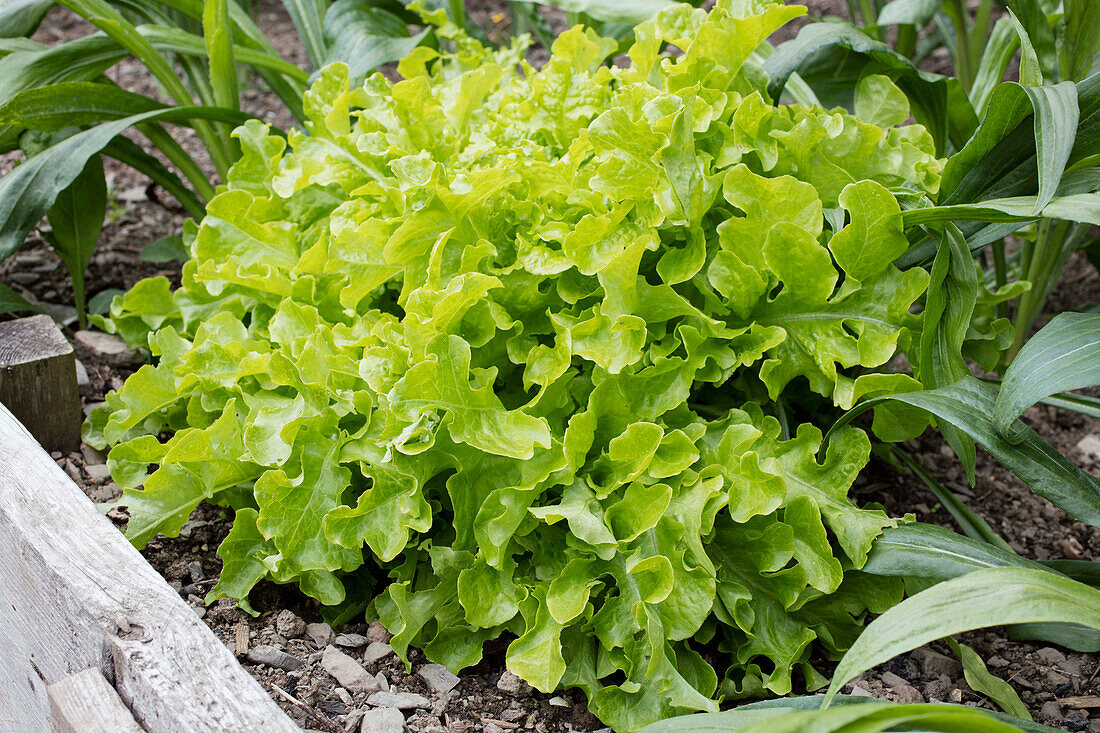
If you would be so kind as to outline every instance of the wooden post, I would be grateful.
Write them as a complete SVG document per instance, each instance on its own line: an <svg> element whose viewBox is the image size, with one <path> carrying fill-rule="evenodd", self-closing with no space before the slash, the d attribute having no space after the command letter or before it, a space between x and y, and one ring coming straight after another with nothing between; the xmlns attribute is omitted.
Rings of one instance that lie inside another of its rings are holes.
<svg viewBox="0 0 1100 733"><path fill-rule="evenodd" d="M111 682L135 719L148 733L198 733L208 731L232 731L236 733L293 733L300 730L235 659L234 655L96 507L1 404L0 409L0 731L50 733L47 685L94 666Z"/></svg>
<svg viewBox="0 0 1100 733"><path fill-rule="evenodd" d="M28 429L38 442L49 451L71 452L79 449L81 414L77 381L75 352L53 320L44 314L0 324L0 400Z"/></svg>
<svg viewBox="0 0 1100 733"><path fill-rule="evenodd" d="M114 689L97 668L93 667L48 686L47 690L50 703L52 725L55 733L144 733Z"/></svg>

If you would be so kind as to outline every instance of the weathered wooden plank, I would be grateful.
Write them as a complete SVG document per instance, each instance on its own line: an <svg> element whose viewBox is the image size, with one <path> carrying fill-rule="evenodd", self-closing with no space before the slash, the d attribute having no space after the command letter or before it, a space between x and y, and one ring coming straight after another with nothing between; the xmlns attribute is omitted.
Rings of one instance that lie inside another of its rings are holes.
<svg viewBox="0 0 1100 733"><path fill-rule="evenodd" d="M144 733L114 689L97 668L93 667L49 685L47 689L50 704L51 720L55 733Z"/></svg>
<svg viewBox="0 0 1100 733"><path fill-rule="evenodd" d="M298 729L195 614L82 493L6 409L0 406L0 626L0 729L36 733L49 731L47 685L94 666L111 682L139 724L151 733L225 731L290 733Z"/></svg>
<svg viewBox="0 0 1100 733"><path fill-rule="evenodd" d="M47 450L73 451L79 449L81 414L77 381L75 352L54 321L45 314L0 324L0 399Z"/></svg>

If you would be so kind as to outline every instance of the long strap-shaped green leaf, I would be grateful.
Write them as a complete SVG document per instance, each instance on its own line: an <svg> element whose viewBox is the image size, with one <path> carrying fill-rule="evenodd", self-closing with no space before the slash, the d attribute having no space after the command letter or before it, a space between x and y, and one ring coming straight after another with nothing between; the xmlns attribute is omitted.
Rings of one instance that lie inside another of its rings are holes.
<svg viewBox="0 0 1100 733"><path fill-rule="evenodd" d="M973 259L962 234L954 223L948 221L939 233L940 247L932 266L920 344L918 370L921 382L930 389L951 384L970 373L962 354L967 331L970 327L978 292L977 275ZM962 462L970 483L974 484L976 455L974 440L951 424L940 424L940 432Z"/></svg>
<svg viewBox="0 0 1100 733"><path fill-rule="evenodd" d="M71 183L82 170L88 159L99 152L113 139L131 126L148 121L172 121L198 119L214 120L234 124L239 121L241 114L219 108L197 107L180 107L152 111L101 124L88 130L78 133L30 158L0 180L0 260L4 259L21 246L27 234L45 214L58 194Z"/></svg>
<svg viewBox="0 0 1100 733"><path fill-rule="evenodd" d="M38 26L47 11L53 4L53 0L0 0L0 37L18 37L31 34Z"/></svg>
<svg viewBox="0 0 1100 733"><path fill-rule="evenodd" d="M135 27L104 0L58 0L58 2L84 18L108 35L142 62L180 106L190 106L194 101L169 63ZM218 137L211 126L206 121L195 121L195 129L202 140L220 176L224 179L230 166L228 147L225 141Z"/></svg>
<svg viewBox="0 0 1100 733"><path fill-rule="evenodd" d="M966 377L951 385L937 389L890 395L869 400L848 411L830 430L827 438L862 412L888 400L901 402L932 414L939 420L948 422L977 440L1000 462L1033 490L1079 520L1100 527L1100 480L1075 466L1028 427L1020 424L1020 443L1010 443L1002 436L993 419L998 388L973 377Z"/></svg>
<svg viewBox="0 0 1100 733"><path fill-rule="evenodd" d="M980 127L965 147L949 159L945 167L939 200L946 203L966 202L965 193L979 187L988 187L990 182L986 177L992 162L990 158L999 144L1031 115L1033 119L1031 126L1038 167L1038 195L1033 204L1032 214L1037 214L1054 196L1074 145L1079 121L1078 90L1072 82L1063 82L1054 86L1028 87L1014 83L999 84L993 92ZM1004 150L1006 164L1018 155L1019 150Z"/></svg>
<svg viewBox="0 0 1100 733"><path fill-rule="evenodd" d="M824 708L844 684L861 673L896 656L943 637L986 627L1024 623L1073 622L1100 630L1100 591L1081 583L1040 570L1019 568L990 568L965 575L936 585L907 599L874 620L864 631L841 660L823 701Z"/></svg>
<svg viewBox="0 0 1100 733"><path fill-rule="evenodd" d="M311 63L315 69L320 68L326 57L326 46L323 31L323 20L328 3L323 0L282 0L282 4L286 9L299 33Z"/></svg>
<svg viewBox="0 0 1100 733"><path fill-rule="evenodd" d="M237 110L240 106L235 56L232 38L233 34L227 6L228 0L205 0L203 18L203 32L206 52L208 56L210 85L213 91L216 104L222 107Z"/></svg>
<svg viewBox="0 0 1100 733"><path fill-rule="evenodd" d="M901 213L905 227L948 221L1025 222L1039 218L1062 219L1084 223L1100 225L1100 193L1078 193L1054 198L1036 214L1035 207L1039 197L1027 196L987 200L976 203L930 207L908 210Z"/></svg>
<svg viewBox="0 0 1100 733"><path fill-rule="evenodd" d="M1026 409L1040 400L1057 393L1100 384L1100 314L1062 313L1057 316L1026 343L1006 372L995 404L994 415L997 428L1011 443L1018 442L1019 436L1014 429L1014 421Z"/></svg>
<svg viewBox="0 0 1100 733"><path fill-rule="evenodd" d="M828 710L820 710L822 695L781 698L743 705L723 712L697 714L670 718L647 726L639 733L741 733L760 731L767 733L792 730L807 733L849 733L890 730L923 731L949 731L953 733L977 733L983 731L1004 731L1032 733L1049 733L1057 730L1033 722L1016 718L1003 713L947 704L897 705L873 698L837 694ZM909 717L916 712L930 715L916 720ZM837 715L843 710L853 710L850 717Z"/></svg>

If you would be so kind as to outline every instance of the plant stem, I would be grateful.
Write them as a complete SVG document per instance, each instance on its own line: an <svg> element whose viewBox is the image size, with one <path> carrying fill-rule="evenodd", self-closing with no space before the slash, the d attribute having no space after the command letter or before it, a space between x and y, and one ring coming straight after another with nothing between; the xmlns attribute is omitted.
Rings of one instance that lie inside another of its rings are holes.
<svg viewBox="0 0 1100 733"><path fill-rule="evenodd" d="M162 152L165 156L193 186L197 194L205 201L209 201L215 194L215 189L199 166L174 138L159 125L155 124L139 125L140 130L158 150Z"/></svg>
<svg viewBox="0 0 1100 733"><path fill-rule="evenodd" d="M1005 286L1007 282L1007 272L1005 254L1005 243L1003 239L992 244L993 262L996 286L999 289ZM1007 303L1002 302L996 305L996 314L998 318L1008 318L1008 310Z"/></svg>

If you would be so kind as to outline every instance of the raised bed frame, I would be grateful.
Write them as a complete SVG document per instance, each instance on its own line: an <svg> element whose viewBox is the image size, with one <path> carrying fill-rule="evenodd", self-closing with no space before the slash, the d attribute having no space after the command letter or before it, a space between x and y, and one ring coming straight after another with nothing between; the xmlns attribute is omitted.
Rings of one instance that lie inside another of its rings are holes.
<svg viewBox="0 0 1100 733"><path fill-rule="evenodd" d="M93 720L96 714L119 715L119 704L106 693L112 686L138 730L159 733L231 731L235 733L289 733L299 730L191 609L56 464L6 408L0 405L0 731L34 732L70 729L73 723L59 718L83 714L80 730L119 730L116 717ZM98 669L108 686L96 681L89 669Z"/></svg>

